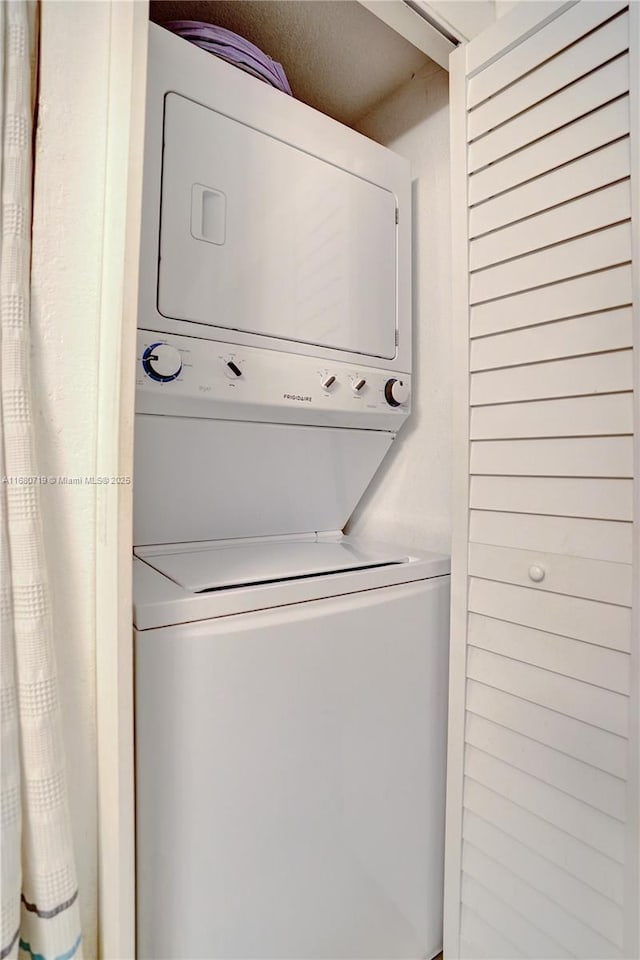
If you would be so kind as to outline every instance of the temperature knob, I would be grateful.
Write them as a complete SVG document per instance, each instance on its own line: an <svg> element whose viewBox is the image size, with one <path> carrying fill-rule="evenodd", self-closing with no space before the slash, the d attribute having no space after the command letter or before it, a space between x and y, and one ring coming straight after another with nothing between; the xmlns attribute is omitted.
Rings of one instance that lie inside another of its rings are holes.
<svg viewBox="0 0 640 960"><path fill-rule="evenodd" d="M169 344L164 342L158 342L147 347L143 353L142 364L145 371L150 378L159 382L170 382L178 377L182 369L182 359L179 351Z"/></svg>
<svg viewBox="0 0 640 960"><path fill-rule="evenodd" d="M408 383L402 380L391 378L386 382L384 390L385 398L390 406L395 407L405 404L408 400L410 395L410 388Z"/></svg>
<svg viewBox="0 0 640 960"><path fill-rule="evenodd" d="M230 360L225 361L225 372L226 376L233 380L242 377L243 372L233 359L228 359Z"/></svg>
<svg viewBox="0 0 640 960"><path fill-rule="evenodd" d="M321 384L322 388L326 391L330 391L336 383L336 379L335 375L327 375L322 378Z"/></svg>

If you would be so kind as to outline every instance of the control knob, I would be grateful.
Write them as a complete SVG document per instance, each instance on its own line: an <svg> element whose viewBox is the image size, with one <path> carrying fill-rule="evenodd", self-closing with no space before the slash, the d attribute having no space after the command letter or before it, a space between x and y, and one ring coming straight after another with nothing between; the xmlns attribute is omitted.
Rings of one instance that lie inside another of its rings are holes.
<svg viewBox="0 0 640 960"><path fill-rule="evenodd" d="M384 390L385 398L390 406L395 407L405 404L408 400L410 395L410 388L407 382L395 378L391 378L386 382Z"/></svg>
<svg viewBox="0 0 640 960"><path fill-rule="evenodd" d="M238 366L233 358L225 361L225 372L226 376L233 380L242 377L243 373L242 369Z"/></svg>
<svg viewBox="0 0 640 960"><path fill-rule="evenodd" d="M150 378L158 382L170 382L178 377L182 369L182 359L178 350L166 342L158 342L147 347L143 353L142 364L145 371Z"/></svg>

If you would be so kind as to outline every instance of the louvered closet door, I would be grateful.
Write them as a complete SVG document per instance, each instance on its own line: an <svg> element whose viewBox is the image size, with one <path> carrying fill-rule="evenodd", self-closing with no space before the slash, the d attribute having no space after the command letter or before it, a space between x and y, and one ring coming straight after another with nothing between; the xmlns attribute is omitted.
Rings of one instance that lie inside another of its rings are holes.
<svg viewBox="0 0 640 960"><path fill-rule="evenodd" d="M639 323L632 302L637 295L638 191L638 5L610 2L525 3L453 57L452 76L456 304L459 365L457 391L455 511L445 929L445 957L637 957L638 679L634 568L634 343Z"/></svg>

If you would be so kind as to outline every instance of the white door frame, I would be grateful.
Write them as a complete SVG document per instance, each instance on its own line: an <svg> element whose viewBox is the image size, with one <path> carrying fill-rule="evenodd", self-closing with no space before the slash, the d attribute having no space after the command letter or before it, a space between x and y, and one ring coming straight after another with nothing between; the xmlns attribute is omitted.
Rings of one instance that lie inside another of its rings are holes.
<svg viewBox="0 0 640 960"><path fill-rule="evenodd" d="M106 102L95 107L104 110L107 133L100 313L100 363L98 393L97 476L126 477L132 476L138 262L141 208L148 17L147 0L111 1L110 10L109 60ZM97 488L96 515L96 641L98 789L98 892L99 956L111 960L126 960L135 956L135 860L132 599L132 483Z"/></svg>

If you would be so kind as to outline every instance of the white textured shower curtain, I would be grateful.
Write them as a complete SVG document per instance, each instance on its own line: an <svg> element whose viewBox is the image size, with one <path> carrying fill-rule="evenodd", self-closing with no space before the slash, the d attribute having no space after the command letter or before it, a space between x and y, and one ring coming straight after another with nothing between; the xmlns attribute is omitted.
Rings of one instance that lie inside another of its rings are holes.
<svg viewBox="0 0 640 960"><path fill-rule="evenodd" d="M33 102L37 4L23 0L0 0L0 176L2 205L0 239L1 398L0 417L0 520L1 742L0 765L2 818L0 959L17 957L44 960L68 960L82 956L77 886L68 809L51 616L39 501L39 479L34 445L30 372L30 276Z"/></svg>

